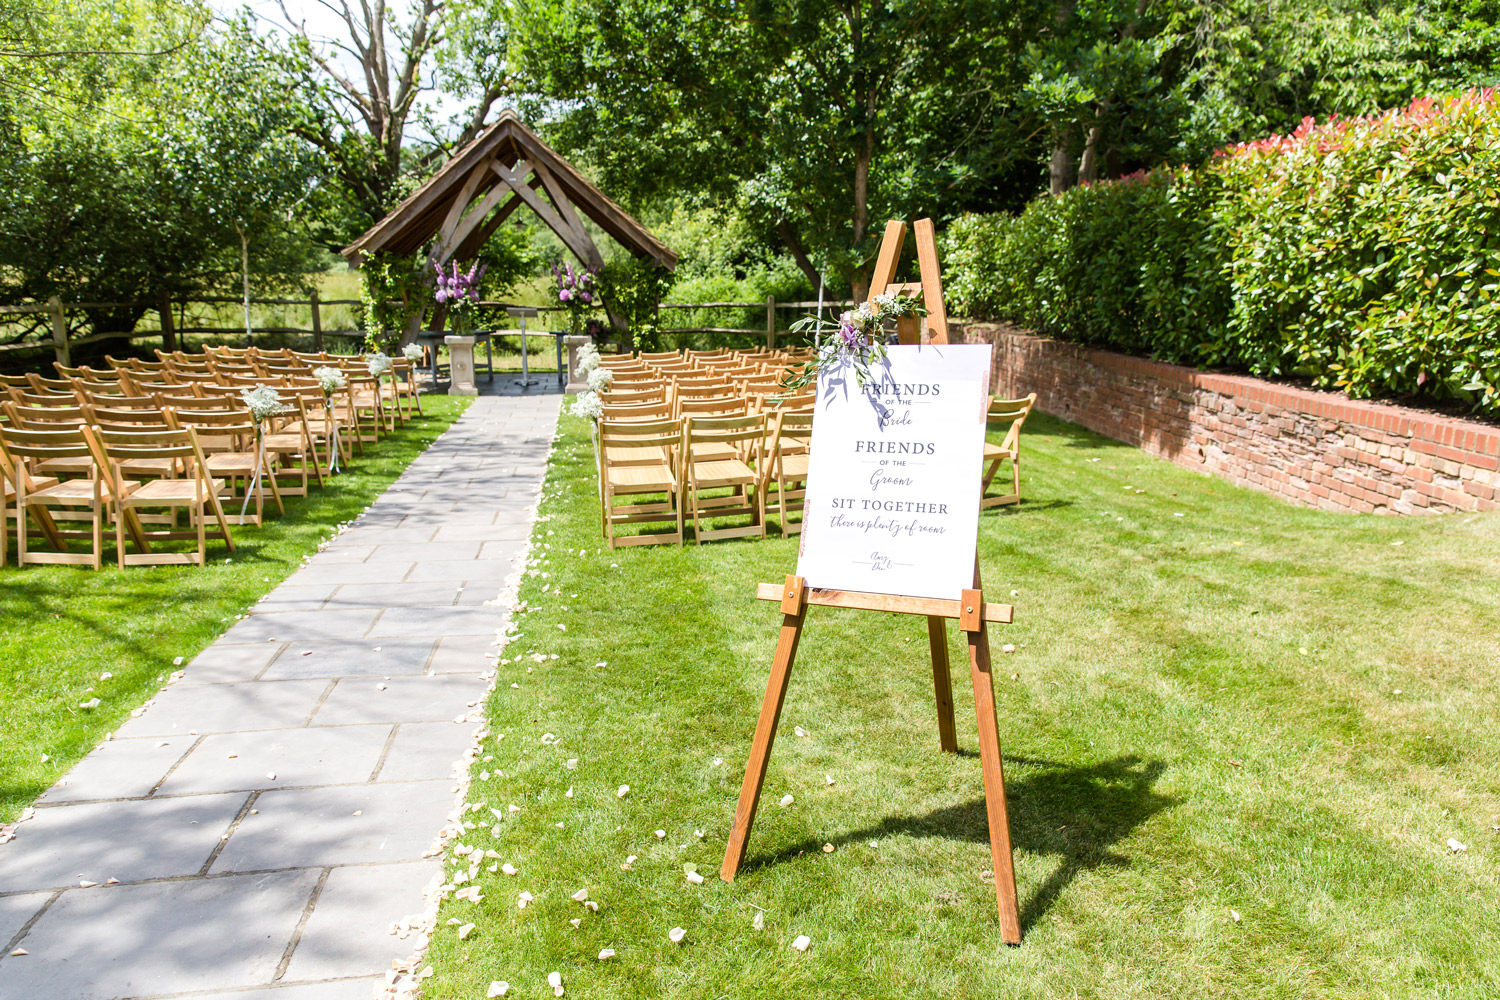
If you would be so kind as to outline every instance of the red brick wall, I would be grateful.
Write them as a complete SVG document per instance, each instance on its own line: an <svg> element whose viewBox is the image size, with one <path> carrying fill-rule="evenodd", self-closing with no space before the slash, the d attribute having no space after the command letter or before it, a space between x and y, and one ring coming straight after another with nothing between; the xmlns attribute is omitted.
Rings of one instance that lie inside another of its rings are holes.
<svg viewBox="0 0 1500 1000"><path fill-rule="evenodd" d="M1011 398L1038 393L1037 408L1174 462L1304 504L1330 510L1390 513L1414 513L1497 509L1496 490L1500 485L1500 428L1385 404L1351 400L1341 394L1297 389L1247 377L1211 374L1030 335L1002 324L955 324L956 339L995 345L994 392Z"/></svg>

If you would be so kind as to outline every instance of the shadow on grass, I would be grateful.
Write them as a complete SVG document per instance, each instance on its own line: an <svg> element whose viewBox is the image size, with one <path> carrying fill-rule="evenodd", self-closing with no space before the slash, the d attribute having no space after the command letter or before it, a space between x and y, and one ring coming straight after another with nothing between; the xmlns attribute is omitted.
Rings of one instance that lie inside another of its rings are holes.
<svg viewBox="0 0 1500 1000"><path fill-rule="evenodd" d="M1127 868L1132 860L1112 848L1154 815L1179 803L1180 799L1155 792L1152 788L1167 768L1165 762L1124 756L1086 766L1070 766L1054 761L1020 757L1009 758L1005 763L1023 775L1006 783L1013 848L1030 854L1059 856L1060 864L1040 886L1019 885L1022 930L1032 928L1080 873L1102 867ZM835 846L896 836L929 837L989 844L986 804L982 797L917 816L890 816L873 825L832 838ZM767 867L820 851L823 841L807 840L767 857L752 859L747 867Z"/></svg>

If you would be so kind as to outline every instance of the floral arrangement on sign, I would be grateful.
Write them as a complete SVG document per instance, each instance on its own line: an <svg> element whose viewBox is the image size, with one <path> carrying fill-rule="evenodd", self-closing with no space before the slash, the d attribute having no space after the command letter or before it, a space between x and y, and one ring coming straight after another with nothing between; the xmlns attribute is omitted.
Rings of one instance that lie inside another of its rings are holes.
<svg viewBox="0 0 1500 1000"><path fill-rule="evenodd" d="M552 270L558 284L557 293L558 300L569 312L571 333L577 335L583 330L584 315L598 303L598 275L594 270L587 268L575 271L569 262L560 267L554 265Z"/></svg>
<svg viewBox="0 0 1500 1000"><path fill-rule="evenodd" d="M488 268L488 265L473 264L467 274L463 273L456 262L452 264L451 272L445 272L441 266L434 261L437 277L434 298L439 307L446 305L451 322L451 327L455 335L466 335L470 331L480 298L479 284Z"/></svg>
<svg viewBox="0 0 1500 1000"><path fill-rule="evenodd" d="M858 385L863 386L871 377L871 366L886 358L884 325L887 321L902 317L926 315L921 301L911 295L883 294L875 297L874 304L862 303L856 309L844 312L836 322L807 316L790 327L793 332L813 331L816 356L801 366L789 368L779 384L783 389L792 392L814 383L822 373L832 374L847 364L853 367Z"/></svg>

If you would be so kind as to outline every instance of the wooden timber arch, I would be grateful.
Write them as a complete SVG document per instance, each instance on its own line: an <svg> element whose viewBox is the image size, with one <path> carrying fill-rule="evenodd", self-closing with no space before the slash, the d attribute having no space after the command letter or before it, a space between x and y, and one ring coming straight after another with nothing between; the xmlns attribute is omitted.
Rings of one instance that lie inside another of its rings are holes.
<svg viewBox="0 0 1500 1000"><path fill-rule="evenodd" d="M603 258L579 215L586 217L638 258L648 258L669 269L675 269L677 255L531 130L512 109L505 109L497 119L376 224L340 252L352 267L360 267L364 254L387 253L411 256L426 247L429 265L472 261L489 238L522 205L536 213L581 263L594 269L602 266ZM418 313L412 329L417 329L423 317Z"/></svg>

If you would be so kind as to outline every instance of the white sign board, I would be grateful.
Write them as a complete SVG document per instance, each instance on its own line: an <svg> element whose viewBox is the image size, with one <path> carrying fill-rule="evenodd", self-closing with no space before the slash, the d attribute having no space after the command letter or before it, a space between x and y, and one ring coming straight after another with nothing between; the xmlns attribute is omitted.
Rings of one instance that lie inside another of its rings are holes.
<svg viewBox="0 0 1500 1000"><path fill-rule="evenodd" d="M973 584L991 358L989 345L913 345L889 347L886 361L873 366L865 386L858 385L852 367L820 376L811 440L802 536L797 571L810 587L957 600Z"/></svg>

